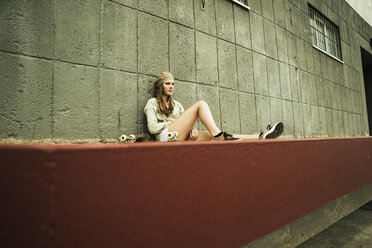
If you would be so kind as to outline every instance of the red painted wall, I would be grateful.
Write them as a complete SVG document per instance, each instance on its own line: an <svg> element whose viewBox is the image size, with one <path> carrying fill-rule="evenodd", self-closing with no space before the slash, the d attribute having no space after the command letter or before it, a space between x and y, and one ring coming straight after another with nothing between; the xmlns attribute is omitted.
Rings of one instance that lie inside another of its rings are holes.
<svg viewBox="0 0 372 248"><path fill-rule="evenodd" d="M350 138L345 139L314 139L237 142L112 144L86 145L0 145L0 196L2 200L0 216L0 247L200 247L240 247L360 187L372 182L372 138Z"/></svg>

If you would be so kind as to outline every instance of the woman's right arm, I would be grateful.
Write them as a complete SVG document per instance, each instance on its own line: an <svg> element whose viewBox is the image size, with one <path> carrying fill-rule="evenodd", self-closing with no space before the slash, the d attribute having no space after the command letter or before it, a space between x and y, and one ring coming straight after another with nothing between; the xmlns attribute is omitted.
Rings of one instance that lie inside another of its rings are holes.
<svg viewBox="0 0 372 248"><path fill-rule="evenodd" d="M156 106L153 106L149 101L144 110L147 118L147 124L149 132L153 134L157 134L161 132L165 127L165 122L158 122L158 120L156 116Z"/></svg>

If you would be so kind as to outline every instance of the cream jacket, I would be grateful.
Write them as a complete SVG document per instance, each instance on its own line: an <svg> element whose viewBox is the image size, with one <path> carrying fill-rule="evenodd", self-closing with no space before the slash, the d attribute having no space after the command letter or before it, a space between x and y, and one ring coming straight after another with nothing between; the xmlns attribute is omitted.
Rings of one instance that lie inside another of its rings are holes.
<svg viewBox="0 0 372 248"><path fill-rule="evenodd" d="M150 99L149 99L144 109L147 119L147 125L149 132L155 135L157 140L159 140L159 135L166 127L165 122L174 120L181 115L184 111L182 104L177 101L173 100L174 104L175 104L173 112L168 117L164 114L158 111L156 98L152 98Z"/></svg>

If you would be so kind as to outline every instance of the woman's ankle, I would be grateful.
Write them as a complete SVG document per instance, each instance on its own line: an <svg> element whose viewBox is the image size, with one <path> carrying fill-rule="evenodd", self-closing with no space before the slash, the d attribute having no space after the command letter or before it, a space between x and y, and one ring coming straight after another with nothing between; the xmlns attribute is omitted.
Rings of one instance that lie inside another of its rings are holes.
<svg viewBox="0 0 372 248"><path fill-rule="evenodd" d="M214 135L212 134L213 137L216 138L220 137L223 133L223 131L220 131L220 132Z"/></svg>

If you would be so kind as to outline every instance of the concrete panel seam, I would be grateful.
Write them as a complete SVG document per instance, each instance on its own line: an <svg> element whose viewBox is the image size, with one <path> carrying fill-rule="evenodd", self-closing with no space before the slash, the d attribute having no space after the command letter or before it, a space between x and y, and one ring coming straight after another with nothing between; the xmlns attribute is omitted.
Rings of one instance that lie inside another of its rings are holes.
<svg viewBox="0 0 372 248"><path fill-rule="evenodd" d="M170 56L171 56L170 53L171 52L170 49L170 25L169 10L169 1L167 1L167 17L168 33L168 71L170 71L170 65L171 61Z"/></svg>
<svg viewBox="0 0 372 248"><path fill-rule="evenodd" d="M235 10L234 6L232 7L233 19L234 37L235 43L234 41L235 58L235 62L236 64L235 69L237 77L237 83L239 86L239 74L238 67L237 50L236 45L237 41L236 37L235 16ZM238 115L239 124L239 128L241 134L242 130L241 121L240 107L238 109L239 117ZM238 96L238 102L239 106L241 106L239 100L240 99ZM237 93L239 97L239 90L237 90ZM237 88L239 88L238 86Z"/></svg>
<svg viewBox="0 0 372 248"><path fill-rule="evenodd" d="M50 61L54 61L55 60L50 58L39 56L30 55L19 52L16 52L8 51L0 49L0 53L4 53L10 55L20 55L24 57L34 58L44 60Z"/></svg>
<svg viewBox="0 0 372 248"><path fill-rule="evenodd" d="M103 55L102 48L102 24L103 20L102 15L103 17L104 0L101 0L100 12L99 19L100 17L99 24L99 60L98 64L99 69L98 78L98 107L99 115L97 119L98 121L98 131L99 139L102 140L103 140L102 124L102 116L101 97L101 90L102 68L102 59Z"/></svg>
<svg viewBox="0 0 372 248"><path fill-rule="evenodd" d="M197 50L196 45L197 47L196 40L196 26L195 9L195 2L194 0L192 1L193 13L193 17L194 15L193 22L194 40L194 59L195 65L194 63L195 75L195 82L197 82L197 73L198 75L197 68ZM196 97L195 95L196 99L198 95L198 88L197 86L195 91Z"/></svg>
<svg viewBox="0 0 372 248"><path fill-rule="evenodd" d="M134 10L138 10L138 7L136 8L129 5L127 5L123 3L116 2L115 0L105 0L107 1L115 4L129 8Z"/></svg>
<svg viewBox="0 0 372 248"><path fill-rule="evenodd" d="M218 81L217 85L214 85L218 88L218 92L219 106L219 115L220 117L222 116L221 93L219 87L220 78L219 71L220 71L219 68L218 50L218 37L217 39L218 32L217 21L217 17L216 2L214 5L215 21L216 25L215 26L216 30L215 35L216 33L216 47L217 59L216 57L217 65L217 83ZM216 124L222 127L222 118L220 118L220 122Z"/></svg>

